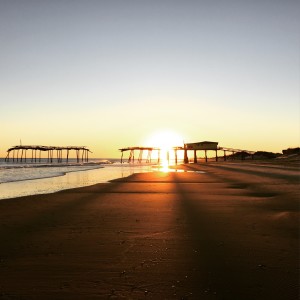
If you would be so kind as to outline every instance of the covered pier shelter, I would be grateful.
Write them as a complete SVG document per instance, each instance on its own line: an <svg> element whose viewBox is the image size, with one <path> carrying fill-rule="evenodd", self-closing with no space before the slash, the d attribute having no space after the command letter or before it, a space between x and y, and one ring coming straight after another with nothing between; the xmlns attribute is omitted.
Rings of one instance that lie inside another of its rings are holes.
<svg viewBox="0 0 300 300"><path fill-rule="evenodd" d="M244 155L245 153L251 155L253 160L253 156L255 152L256 151L243 150L225 147L220 147L218 146L218 142L207 141L203 141L203 142L192 143L188 143L184 144L184 163L189 163L188 152L189 151L193 151L194 155L194 159L193 162L197 164L198 159L197 155L197 151L204 151L205 153L205 159L206 163L208 161L208 157L207 155L208 151L215 151L215 160L218 161L218 151L223 151L224 155L223 156L224 161L228 160L227 159L227 152L231 152L234 156L235 153L241 153L241 157L242 161L244 159Z"/></svg>
<svg viewBox="0 0 300 300"><path fill-rule="evenodd" d="M212 150L216 152L216 161L218 157L217 154L218 146L218 142L206 141L201 141L203 142L189 143L184 144L184 163L189 163L188 154L188 152L189 150L194 152L194 163L197 163L197 151L202 150L205 152L205 160L207 163L207 151Z"/></svg>

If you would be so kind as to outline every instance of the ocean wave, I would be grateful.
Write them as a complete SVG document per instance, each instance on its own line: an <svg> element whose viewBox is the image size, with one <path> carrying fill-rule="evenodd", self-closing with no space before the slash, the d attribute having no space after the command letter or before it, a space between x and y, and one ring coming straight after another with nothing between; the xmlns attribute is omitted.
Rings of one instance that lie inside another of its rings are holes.
<svg viewBox="0 0 300 300"><path fill-rule="evenodd" d="M32 168L29 168L25 166L17 168L12 168L0 169L0 183L4 183L30 180L46 178L57 177L66 175L67 173L85 171L96 169L105 167L101 164L94 164L92 165L68 165L63 166L61 165L57 166L53 165L49 166L46 165Z"/></svg>
<svg viewBox="0 0 300 300"><path fill-rule="evenodd" d="M83 162L79 162L79 163L75 162L71 162L65 163L67 162L55 163L41 162L25 163L17 162L13 163L9 162L1 162L0 165L0 170L3 169L17 169L38 168L53 168L74 167L82 167L93 166L110 165L115 163L109 160L98 160L100 161Z"/></svg>

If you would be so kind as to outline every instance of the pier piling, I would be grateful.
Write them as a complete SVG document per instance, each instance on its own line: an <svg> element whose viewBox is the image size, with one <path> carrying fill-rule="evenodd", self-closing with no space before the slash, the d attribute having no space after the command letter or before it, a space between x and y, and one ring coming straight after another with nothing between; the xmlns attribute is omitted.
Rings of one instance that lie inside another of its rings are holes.
<svg viewBox="0 0 300 300"><path fill-rule="evenodd" d="M12 151L12 161L15 162L15 151L16 153L16 162L19 162L19 151L21 151L20 162L27 161L27 150L31 150L31 162L41 162L42 157L41 154L43 152L47 152L46 158L48 163L53 163L53 154L56 150L56 158L58 163L63 163L63 150L66 150L67 155L66 158L67 163L69 159L69 153L72 149L76 151L77 162L79 163L80 157L80 151L82 151L81 160L83 162L88 162L88 152L93 153L85 146L68 146L64 147L50 146L24 145L19 146L13 146L7 150L7 155L5 159L6 162L9 162L10 158L10 154Z"/></svg>

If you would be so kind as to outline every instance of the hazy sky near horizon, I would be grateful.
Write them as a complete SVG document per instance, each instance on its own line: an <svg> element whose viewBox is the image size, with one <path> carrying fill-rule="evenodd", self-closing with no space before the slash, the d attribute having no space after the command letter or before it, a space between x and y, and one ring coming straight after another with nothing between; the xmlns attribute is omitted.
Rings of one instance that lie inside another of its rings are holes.
<svg viewBox="0 0 300 300"><path fill-rule="evenodd" d="M19 144L20 138L23 144L58 145L85 145L91 148L95 157L119 157L118 148L143 144L152 133L168 129L178 133L187 143L207 140L218 141L220 146L255 150L280 151L288 147L297 147L300 143L300 121L299 84L300 80L299 43L299 1L295 0L215 0L206 1L136 0L108 1L50 0L0 0L0 126L0 156L4 156L8 147Z"/></svg>

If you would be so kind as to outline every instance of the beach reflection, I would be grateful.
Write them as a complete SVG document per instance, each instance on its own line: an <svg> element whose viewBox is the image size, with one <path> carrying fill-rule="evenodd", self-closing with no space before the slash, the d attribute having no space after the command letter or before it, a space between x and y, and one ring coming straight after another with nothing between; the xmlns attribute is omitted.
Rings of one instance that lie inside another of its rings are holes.
<svg viewBox="0 0 300 300"><path fill-rule="evenodd" d="M62 190L87 186L93 185L99 183L104 183L114 179L127 177L135 173L152 172L151 165L134 165L125 164L121 165L113 165L102 168L84 171L72 172L68 173L63 176L21 181L4 183L0 184L0 199L5 199L18 197L39 194L53 193Z"/></svg>

